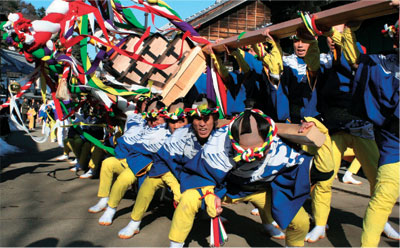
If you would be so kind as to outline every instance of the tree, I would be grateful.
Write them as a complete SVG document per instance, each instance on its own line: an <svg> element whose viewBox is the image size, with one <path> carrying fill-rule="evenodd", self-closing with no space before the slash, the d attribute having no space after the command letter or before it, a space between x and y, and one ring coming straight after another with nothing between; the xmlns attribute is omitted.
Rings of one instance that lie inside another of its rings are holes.
<svg viewBox="0 0 400 248"><path fill-rule="evenodd" d="M4 11L7 17L9 13L21 13L25 16L24 17L31 20L36 20L41 18L37 15L37 13L35 7L30 3L26 3L25 1L17 0L10 0L8 1L3 1L1 2L2 8L1 6L3 13Z"/></svg>
<svg viewBox="0 0 400 248"><path fill-rule="evenodd" d="M41 18L42 18L46 15L45 11L46 13L46 9L43 7L39 8L37 11L37 15Z"/></svg>

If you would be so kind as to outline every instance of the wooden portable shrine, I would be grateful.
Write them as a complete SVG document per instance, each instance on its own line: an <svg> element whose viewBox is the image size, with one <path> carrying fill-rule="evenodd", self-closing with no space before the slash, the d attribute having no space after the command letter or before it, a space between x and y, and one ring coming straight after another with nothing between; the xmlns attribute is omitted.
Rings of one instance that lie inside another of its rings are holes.
<svg viewBox="0 0 400 248"><path fill-rule="evenodd" d="M183 61L191 52L194 46L190 40L186 39L182 41L182 34L178 34L169 44L165 52L159 58L155 63L158 64L172 64L171 66L163 70L158 69L154 67L149 72L146 76L142 78L141 82L144 84L149 80L153 80L153 87L156 87L158 89L163 89L166 83L177 73L181 66ZM182 56L179 58L180 54Z"/></svg>
<svg viewBox="0 0 400 248"><path fill-rule="evenodd" d="M135 61L126 56L121 55L116 52L114 52L110 57L107 63L105 63L104 68L119 81L123 81L123 77L125 76L128 70L135 62ZM119 48L127 50L128 52L132 52L134 51L134 47L136 44L140 39L141 38L137 35L130 35L128 39L119 46ZM137 52L140 52L140 47Z"/></svg>

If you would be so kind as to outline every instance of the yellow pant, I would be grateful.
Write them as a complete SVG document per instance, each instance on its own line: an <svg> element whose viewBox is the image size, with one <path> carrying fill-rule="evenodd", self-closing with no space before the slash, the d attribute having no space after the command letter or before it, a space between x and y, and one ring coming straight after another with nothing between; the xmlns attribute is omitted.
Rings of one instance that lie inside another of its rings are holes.
<svg viewBox="0 0 400 248"><path fill-rule="evenodd" d="M63 153L66 155L70 155L68 154L73 151L72 148L72 144L71 140L74 140L71 138L67 138L63 140L64 146L63 151L64 149Z"/></svg>
<svg viewBox="0 0 400 248"><path fill-rule="evenodd" d="M77 156L77 153L80 154L81 147L83 143L83 141L80 136L77 135L72 138L67 138L63 140L64 146L64 154L69 155L70 152L73 152L76 158L79 158L79 156Z"/></svg>
<svg viewBox="0 0 400 248"><path fill-rule="evenodd" d="M88 166L88 165L90 158L91 154L91 150L93 145L91 142L87 141L85 141L81 147L80 152L80 154L78 158L78 162L80 166L82 169L86 169Z"/></svg>
<svg viewBox="0 0 400 248"><path fill-rule="evenodd" d="M56 132L57 128L55 129L52 131L51 130L50 136L51 140L55 140L57 137ZM56 121L49 120L48 123L49 123L50 131L56 123Z"/></svg>
<svg viewBox="0 0 400 248"><path fill-rule="evenodd" d="M29 122L28 127L29 129L33 129L34 128L34 124L35 118L34 116L29 116L28 118Z"/></svg>
<svg viewBox="0 0 400 248"><path fill-rule="evenodd" d="M77 159L79 159L81 153L81 149L83 144L83 140L82 139L79 135L76 135L72 138L68 138L64 140L64 154L66 150L65 146L66 147L67 146L70 147L66 149L71 149Z"/></svg>
<svg viewBox="0 0 400 248"><path fill-rule="evenodd" d="M133 209L131 215L132 220L136 221L140 221L145 213L153 198L156 191L161 188L168 186L171 188L174 193L174 200L179 202L180 196L180 187L179 183L176 179L171 172L168 172L161 177L151 178L150 177L146 178L141 186L137 196L135 204Z"/></svg>
<svg viewBox="0 0 400 248"><path fill-rule="evenodd" d="M353 148L355 156L361 164L365 175L370 183L371 191L375 184L375 181L379 156L379 152L375 141L354 136L344 132L339 132L331 136L332 142L332 148L334 159L334 173L329 180L318 182L315 187L315 188L311 194L312 198L312 209L316 225L321 226L326 225L329 216L332 192L331 189L333 181L340 167L340 164L345 151L349 147Z"/></svg>
<svg viewBox="0 0 400 248"><path fill-rule="evenodd" d="M347 170L353 174L357 174L360 168L361 168L361 163L356 159L358 158L354 158L354 159L351 163ZM352 148L347 148L343 156L346 157L350 157L355 156L354 152Z"/></svg>
<svg viewBox="0 0 400 248"><path fill-rule="evenodd" d="M113 208L116 208L119 204L129 187L131 185L136 182L137 179L130 168L126 165L126 168L121 172L112 186L111 191L109 196L108 205L109 206Z"/></svg>
<svg viewBox="0 0 400 248"><path fill-rule="evenodd" d="M376 183L373 194L369 202L363 222L363 230L361 238L361 247L377 247L379 243L381 233L383 232L385 224L386 223L394 205L399 197L399 178L400 162L383 165L378 168L378 172L376 180Z"/></svg>
<svg viewBox="0 0 400 248"><path fill-rule="evenodd" d="M95 171L98 170L101 165L101 162L103 158L105 153L104 150L94 145L93 144L91 151L91 155L88 167Z"/></svg>
<svg viewBox="0 0 400 248"><path fill-rule="evenodd" d="M194 219L196 214L200 208L202 202L200 194L196 189L189 189L183 193L179 204L175 211L173 218L169 235L169 239L175 242L183 243L187 237L193 225ZM308 215L302 207L287 229L286 238L286 242L288 246L303 246L305 237L309 228L309 224ZM242 201L249 201L260 210L260 216L263 223L267 223L268 221L265 214L266 210L271 208L266 206L268 204L266 192L258 192L245 197L244 198L236 199L225 198L224 201L228 203L232 203ZM202 193L205 194L207 190L207 187L202 188Z"/></svg>
<svg viewBox="0 0 400 248"><path fill-rule="evenodd" d="M135 204L133 209L131 215L132 220L136 221L140 221L143 217L154 196L155 192L160 188L166 187L164 183L160 177L156 178L152 178L148 177L149 178L146 178L141 186L137 196Z"/></svg>
<svg viewBox="0 0 400 248"><path fill-rule="evenodd" d="M112 183L114 174L118 175L122 173L122 171L126 168L128 168L128 163L127 165L126 159L118 159L114 157L110 157L106 159L102 162L102 163L100 175L100 179L98 193L98 197L109 197Z"/></svg>
<svg viewBox="0 0 400 248"><path fill-rule="evenodd" d="M319 130L320 131L324 134L325 134L326 138L322 146L318 148L318 147L309 146L303 145L302 148L305 151L313 155L314 155L314 163L317 169L322 172L326 173L327 172L331 172L334 168L332 146L331 138L329 134L328 129L320 122L314 118L310 117L305 117L306 121L309 122L314 122Z"/></svg>

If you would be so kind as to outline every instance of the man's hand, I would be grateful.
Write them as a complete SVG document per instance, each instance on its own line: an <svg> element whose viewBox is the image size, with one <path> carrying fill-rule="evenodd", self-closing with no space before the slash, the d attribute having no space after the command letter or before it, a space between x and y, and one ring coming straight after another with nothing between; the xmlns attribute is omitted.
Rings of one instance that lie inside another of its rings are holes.
<svg viewBox="0 0 400 248"><path fill-rule="evenodd" d="M262 31L264 32L260 33L267 38L265 39L268 41L274 41L273 37L271 36L269 32L270 32L270 29L268 28Z"/></svg>
<svg viewBox="0 0 400 248"><path fill-rule="evenodd" d="M208 44L202 49L204 53L208 54L209 55L213 54L214 53L212 47L212 45L214 44L210 43Z"/></svg>
<svg viewBox="0 0 400 248"><path fill-rule="evenodd" d="M301 121L301 125L298 131L298 133L301 133L305 132L309 129L314 126L316 126L314 122L307 122Z"/></svg>
<svg viewBox="0 0 400 248"><path fill-rule="evenodd" d="M219 216L222 212L223 210L221 200L218 196L215 196L215 201L216 211L216 215Z"/></svg>
<svg viewBox="0 0 400 248"><path fill-rule="evenodd" d="M390 4L390 5L398 8L400 3L400 1L398 0L392 0Z"/></svg>

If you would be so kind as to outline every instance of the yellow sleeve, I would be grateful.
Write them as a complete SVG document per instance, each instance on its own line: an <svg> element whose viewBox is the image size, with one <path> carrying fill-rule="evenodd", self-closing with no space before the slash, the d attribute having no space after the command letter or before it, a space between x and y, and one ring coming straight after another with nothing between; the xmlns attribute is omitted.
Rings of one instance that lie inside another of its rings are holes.
<svg viewBox="0 0 400 248"><path fill-rule="evenodd" d="M316 126L325 136L326 137L324 142L322 146L318 148L318 147L302 145L302 149L311 154L314 155L314 163L319 171L324 172L329 172L333 170L334 168L333 156L332 143L329 133L328 129L319 121L316 119L312 117L305 117L304 119L308 122L314 122Z"/></svg>
<svg viewBox="0 0 400 248"><path fill-rule="evenodd" d="M272 40L266 40L271 44L272 48L270 53L267 53L266 49L262 43L258 43L252 46L257 55L261 58L264 65L268 68L270 76L275 79L279 80L281 72L283 71L283 67L282 56L283 53L281 48L279 44Z"/></svg>
<svg viewBox="0 0 400 248"><path fill-rule="evenodd" d="M237 49L231 53L234 58L235 58L239 65L239 66L243 73L248 73L246 72L250 71L250 68L247 62L245 61L244 56L244 51L240 49Z"/></svg>
<svg viewBox="0 0 400 248"><path fill-rule="evenodd" d="M346 59L350 65L356 64L359 59L360 55L360 53L357 46L357 41L355 33L353 32L351 28L347 27L346 26L343 32L343 54Z"/></svg>
<svg viewBox="0 0 400 248"><path fill-rule="evenodd" d="M229 77L229 73L225 66L222 63L222 62L219 57L218 57L213 53L210 54L210 55L214 63L215 67L218 72L223 78L227 78Z"/></svg>
<svg viewBox="0 0 400 248"><path fill-rule="evenodd" d="M333 27L332 27L330 31L324 33L324 36L329 37L332 39L335 44L341 47L343 46L343 41L342 43L343 37L343 35Z"/></svg>

